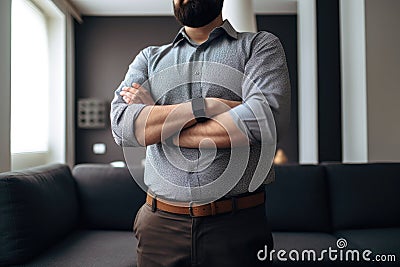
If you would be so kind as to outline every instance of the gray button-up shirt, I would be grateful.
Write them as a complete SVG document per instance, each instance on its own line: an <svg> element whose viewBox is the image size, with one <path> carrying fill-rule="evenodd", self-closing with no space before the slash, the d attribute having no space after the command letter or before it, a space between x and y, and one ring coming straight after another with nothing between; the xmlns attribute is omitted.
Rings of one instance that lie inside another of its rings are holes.
<svg viewBox="0 0 400 267"><path fill-rule="evenodd" d="M127 146L139 146L134 134L134 122L145 105L141 104L126 105L119 93L124 86L130 86L134 83L142 84L151 94L157 105L164 105L181 103L197 97L215 97L240 101L244 103L228 111L239 128L248 135L251 143L249 156L245 158L246 168L241 172L232 173L239 177L232 178L233 183L227 195L246 193L260 157L262 133L264 129L276 128L276 135L278 139L289 123L290 103L290 84L284 51L278 38L269 32L247 33L237 33L226 19L221 27L214 29L206 42L199 45L191 40L182 28L172 43L161 46L151 46L141 51L132 62L124 79L116 91L111 106L111 115L112 133L117 144ZM144 183L157 195L170 199L191 200L194 193L186 189L209 184L218 179L227 167L231 157L235 153L230 149L216 149L214 153L186 148L177 149L183 154L172 158L168 156L162 143L147 146ZM270 182L274 179L273 170L264 174L264 183ZM170 188L159 181L166 181L182 188L182 192ZM250 80L253 86L245 86L243 80ZM201 162L200 158L212 158L211 162L207 159ZM270 107L273 117L267 115ZM273 132L269 138L274 139ZM272 160L273 154L268 159Z"/></svg>

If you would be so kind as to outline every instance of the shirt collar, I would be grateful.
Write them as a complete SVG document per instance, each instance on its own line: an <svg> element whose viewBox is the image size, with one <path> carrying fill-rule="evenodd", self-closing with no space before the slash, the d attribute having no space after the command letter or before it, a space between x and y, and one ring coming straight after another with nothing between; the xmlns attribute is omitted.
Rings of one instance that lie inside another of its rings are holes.
<svg viewBox="0 0 400 267"><path fill-rule="evenodd" d="M221 28L230 36L235 39L238 39L238 33L231 24L228 20L225 20L222 26L218 28Z"/></svg>
<svg viewBox="0 0 400 267"><path fill-rule="evenodd" d="M223 24L219 27L215 28L210 34L210 38L219 36L220 34L224 32L234 39L238 39L238 33L233 27L228 20L224 20ZM186 39L188 42L193 43L192 42L189 37L186 33L184 29L184 27L182 27L174 39L172 43L175 47L178 43L184 39Z"/></svg>

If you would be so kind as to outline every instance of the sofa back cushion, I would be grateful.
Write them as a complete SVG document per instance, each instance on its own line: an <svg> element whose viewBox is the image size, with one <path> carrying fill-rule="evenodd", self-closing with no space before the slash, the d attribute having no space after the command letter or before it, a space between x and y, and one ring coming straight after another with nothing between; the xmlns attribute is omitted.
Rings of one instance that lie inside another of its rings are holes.
<svg viewBox="0 0 400 267"><path fill-rule="evenodd" d="M144 204L145 198L145 193L136 183L129 172L128 168L117 168L107 164L83 164L75 166L73 170L73 175L77 183L81 208L81 212L82 226L89 229L120 230L132 230L134 219L139 208ZM139 168L136 175L143 175L143 168Z"/></svg>
<svg viewBox="0 0 400 267"><path fill-rule="evenodd" d="M76 226L78 219L78 207L76 187L68 165L56 165L50 165L17 172L4 173L0 174L0 266L23 263L41 252L63 237Z"/></svg>
<svg viewBox="0 0 400 267"><path fill-rule="evenodd" d="M306 165L275 166L276 176L276 180L271 184L266 185L266 201L267 215L273 231L311 231L328 232L332 229L330 221L330 216L327 192L328 192L324 168L322 166Z"/></svg>
<svg viewBox="0 0 400 267"><path fill-rule="evenodd" d="M338 230L342 229L365 228L400 227L400 163L379 163L375 164L332 164L326 165L327 175L330 184L333 224L334 228Z"/></svg>

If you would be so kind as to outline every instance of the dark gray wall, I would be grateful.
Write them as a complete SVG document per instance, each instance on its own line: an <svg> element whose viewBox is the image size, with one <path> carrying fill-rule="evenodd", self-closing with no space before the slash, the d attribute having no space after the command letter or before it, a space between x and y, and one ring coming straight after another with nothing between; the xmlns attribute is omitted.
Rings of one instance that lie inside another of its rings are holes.
<svg viewBox="0 0 400 267"><path fill-rule="evenodd" d="M298 81L297 48L297 15L263 15L261 16L257 16L257 20L258 30L268 31L276 35L280 39L285 51L290 78L292 91L291 100L291 121L288 130L278 144L278 148L281 148L285 153L290 163L298 163L299 154L298 151Z"/></svg>
<svg viewBox="0 0 400 267"><path fill-rule="evenodd" d="M400 162L400 123L399 119L400 111L400 107L399 103L400 97L400 36L399 32L400 22L399 12L400 8L400 1L396 0L388 0L378 1L366 0L366 40L367 44L366 49L367 84L368 130L368 161L389 161Z"/></svg>
<svg viewBox="0 0 400 267"><path fill-rule="evenodd" d="M111 103L114 91L123 78L131 61L140 50L150 45L158 45L171 42L180 28L174 17L83 17L84 24L75 24L76 44L76 98L96 97ZM292 124L287 136L283 139L280 145L285 151L293 163L298 161L297 105L297 27L296 16L257 16L258 29L271 31L280 38L286 50L293 91L293 101ZM121 148L116 145L112 139L110 127L106 129L94 130L76 129L76 163L90 162L101 163L107 163L117 160L124 160ZM94 155L91 148L94 143L106 143L108 152L104 155ZM138 150L138 157L143 157L143 150Z"/></svg>

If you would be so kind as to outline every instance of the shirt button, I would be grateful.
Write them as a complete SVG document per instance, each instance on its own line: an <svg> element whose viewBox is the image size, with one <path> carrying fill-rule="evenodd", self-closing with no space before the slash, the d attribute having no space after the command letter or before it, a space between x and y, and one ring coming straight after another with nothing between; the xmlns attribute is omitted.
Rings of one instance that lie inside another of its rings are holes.
<svg viewBox="0 0 400 267"><path fill-rule="evenodd" d="M200 75L200 73L201 72L197 71L195 73L196 76Z"/></svg>

